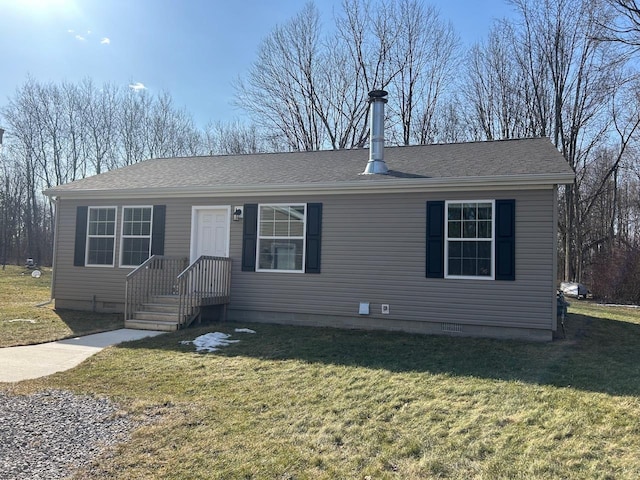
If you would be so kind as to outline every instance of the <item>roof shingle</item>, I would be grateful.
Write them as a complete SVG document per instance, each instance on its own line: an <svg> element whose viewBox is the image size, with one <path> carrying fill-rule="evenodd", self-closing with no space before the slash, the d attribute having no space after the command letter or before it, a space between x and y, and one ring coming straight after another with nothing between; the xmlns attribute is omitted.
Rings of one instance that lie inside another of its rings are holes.
<svg viewBox="0 0 640 480"><path fill-rule="evenodd" d="M528 176L556 174L565 176L573 172L557 150L546 138L525 139L397 147L385 147L385 160L390 170L389 175L361 175L368 161L369 149L364 149L220 156L209 156L153 159L52 188L44 192L49 195L63 195L67 193L86 191L133 190L170 188L251 186L260 187L284 185L296 186L361 182L385 182L404 179L436 179L478 177Z"/></svg>

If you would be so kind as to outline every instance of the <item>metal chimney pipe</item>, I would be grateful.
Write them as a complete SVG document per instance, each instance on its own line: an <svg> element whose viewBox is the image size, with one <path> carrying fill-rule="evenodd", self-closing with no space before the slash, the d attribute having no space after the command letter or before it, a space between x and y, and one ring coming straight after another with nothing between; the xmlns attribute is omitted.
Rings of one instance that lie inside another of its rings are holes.
<svg viewBox="0 0 640 480"><path fill-rule="evenodd" d="M374 90L369 92L370 114L370 153L369 160L363 174L388 174L388 169L384 159L384 105L389 101L385 98L388 93L383 90Z"/></svg>

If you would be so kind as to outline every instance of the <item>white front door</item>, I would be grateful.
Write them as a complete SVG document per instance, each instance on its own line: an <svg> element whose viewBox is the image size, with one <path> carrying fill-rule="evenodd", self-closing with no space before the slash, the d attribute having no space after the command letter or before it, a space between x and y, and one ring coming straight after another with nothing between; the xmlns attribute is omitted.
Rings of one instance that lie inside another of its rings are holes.
<svg viewBox="0 0 640 480"><path fill-rule="evenodd" d="M222 257L228 257L229 253L229 237L230 207L193 207L192 220L192 230L191 263L202 255Z"/></svg>

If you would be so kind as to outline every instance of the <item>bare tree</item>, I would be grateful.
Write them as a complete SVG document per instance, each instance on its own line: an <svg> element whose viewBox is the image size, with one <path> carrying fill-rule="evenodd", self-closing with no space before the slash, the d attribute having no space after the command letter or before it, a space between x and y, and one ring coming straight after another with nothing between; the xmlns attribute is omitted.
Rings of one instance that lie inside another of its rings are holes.
<svg viewBox="0 0 640 480"><path fill-rule="evenodd" d="M259 48L257 60L252 67L246 81L240 79L236 85L236 96L238 105L248 111L256 124L266 129L275 131L283 137L291 150L316 150L324 143L316 101L316 73L319 63L319 13L313 4L308 3L298 15L285 24L276 28L263 42Z"/></svg>
<svg viewBox="0 0 640 480"><path fill-rule="evenodd" d="M577 184L566 188L564 192L564 250L565 256L564 277L581 279L582 271L581 245L584 233L579 207L581 202L579 183L585 172L581 172L596 148L605 140L610 124L607 109L617 66L612 60L616 58L611 46L598 40L601 30L599 22L607 13L598 3L588 0L512 0L522 22L523 45L530 50L522 55L531 69L528 73L528 78L541 75L548 87L539 82L532 98L544 101L549 97L551 106L549 123L551 139L577 174ZM548 104L542 102L535 110L545 112ZM550 92L550 96L545 95L544 91Z"/></svg>
<svg viewBox="0 0 640 480"><path fill-rule="evenodd" d="M477 123L476 130L482 132L484 138L489 140L515 138L526 136L530 134L526 113L527 107L525 102L527 89L526 74L517 60L516 35L510 23L502 22L495 25L490 32L486 44L475 44L469 52L464 91L466 101L472 112L472 121Z"/></svg>
<svg viewBox="0 0 640 480"><path fill-rule="evenodd" d="M120 109L117 121L118 123L119 146L120 150L120 166L135 164L145 159L146 157L144 137L144 127L147 120L148 113L151 108L152 98L145 91L139 92L129 89L122 94L120 100Z"/></svg>
<svg viewBox="0 0 640 480"><path fill-rule="evenodd" d="M243 124L238 121L223 123L219 121L214 123L210 123L206 126L204 134L204 152L209 155L227 155L248 154L264 152L270 151L271 149L266 140L260 135L256 126Z"/></svg>
<svg viewBox="0 0 640 480"><path fill-rule="evenodd" d="M640 46L640 6L636 0L605 0L613 9L616 15L612 18L610 17L598 23L603 27L599 39L618 42L632 47L636 51Z"/></svg>
<svg viewBox="0 0 640 480"><path fill-rule="evenodd" d="M154 97L145 94L135 95L108 84L98 88L88 79L77 85L65 82L61 84L41 83L29 78L16 92L0 113L6 122L8 144L3 152L3 158L10 153L12 164L7 164L4 158L0 174L3 185L1 191L3 232L15 242L2 238L3 246L10 255L30 255L42 262L47 257L53 229L53 206L40 194L43 189L90 175L97 174L118 166L134 163L153 156L195 155L201 152L202 146L201 134L186 111L176 109L169 94Z"/></svg>
<svg viewBox="0 0 640 480"><path fill-rule="evenodd" d="M66 140L64 145L66 162L64 174L60 180L60 183L65 183L69 181L73 181L79 178L83 178L87 175L86 160L88 156L86 150L88 146L86 139L85 107L80 89L77 85L67 82L63 82L60 88L61 92L61 103L60 107L65 118L65 122L67 130L66 135Z"/></svg>
<svg viewBox="0 0 640 480"><path fill-rule="evenodd" d="M433 140L437 106L455 64L458 41L451 26L441 21L436 10L417 0L388 1L344 0L340 11L335 14L334 23L326 34L321 28L319 13L313 3L308 3L299 14L283 25L276 28L261 44L257 58L246 79L238 81L235 87L237 104L250 114L254 122L265 131L278 133L291 150L337 149L359 147L366 143L369 134L367 126L368 100L367 93L374 89L387 89L391 91L390 115L392 128L398 129L389 136L399 144Z"/></svg>
<svg viewBox="0 0 640 480"><path fill-rule="evenodd" d="M392 71L397 72L391 82L393 100L390 111L397 116L401 131L399 144L408 145L412 143L426 144L434 141L436 129L436 114L448 82L452 80L454 69L457 65L458 38L451 25L442 21L437 10L432 6L426 6L421 2L414 0L403 0L398 3L395 24L397 39L392 45L390 60Z"/></svg>

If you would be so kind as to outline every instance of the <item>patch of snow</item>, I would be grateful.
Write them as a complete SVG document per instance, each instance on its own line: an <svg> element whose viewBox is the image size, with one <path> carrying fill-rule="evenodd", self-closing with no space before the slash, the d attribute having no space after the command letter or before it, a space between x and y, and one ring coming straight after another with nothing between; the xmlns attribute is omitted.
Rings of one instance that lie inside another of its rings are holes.
<svg viewBox="0 0 640 480"><path fill-rule="evenodd" d="M640 305L626 304L613 304L601 303L596 304L599 306L606 307L619 307L636 308L640 308Z"/></svg>
<svg viewBox="0 0 640 480"><path fill-rule="evenodd" d="M37 323L37 321L32 319L23 319L20 318L16 319L8 320L8 323L21 322L23 322L35 324Z"/></svg>
<svg viewBox="0 0 640 480"><path fill-rule="evenodd" d="M236 327L235 332L240 333L248 333L255 334L256 332L256 331L246 328L237 328Z"/></svg>
<svg viewBox="0 0 640 480"><path fill-rule="evenodd" d="M231 335L219 332L214 332L202 335L196 338L192 341L181 341L180 344L192 344L196 347L196 351L201 351L214 352L219 350L219 347L227 346L233 343L239 342L239 340L230 340Z"/></svg>

